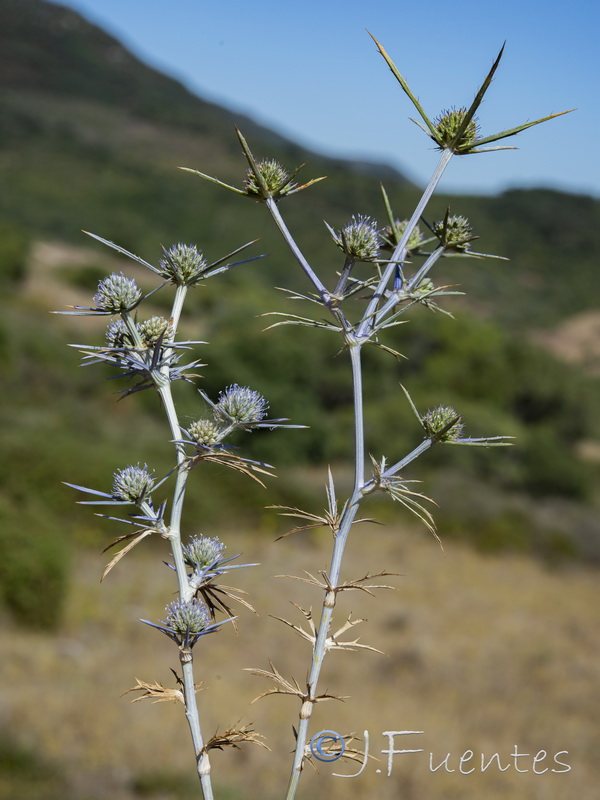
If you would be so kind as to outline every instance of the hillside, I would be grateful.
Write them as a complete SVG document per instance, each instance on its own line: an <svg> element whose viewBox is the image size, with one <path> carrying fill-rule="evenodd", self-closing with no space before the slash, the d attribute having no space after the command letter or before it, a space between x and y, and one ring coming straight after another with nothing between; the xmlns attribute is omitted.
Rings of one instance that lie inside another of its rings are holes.
<svg viewBox="0 0 600 800"><path fill-rule="evenodd" d="M81 228L93 230L152 259L160 242L194 240L210 253L243 239L263 236L273 257L260 270L268 284L281 282L289 274L287 253L257 208L247 208L241 216L238 201L174 169L181 164L208 171L240 186L246 169L232 126L239 125L259 156L274 157L290 167L307 161L306 177L329 176L309 197L298 196L289 212L296 232L310 256L321 259L326 233L319 220L341 225L354 212L384 217L377 181L384 181L399 217L407 215L417 194L403 176L389 167L322 158L232 112L194 96L180 84L141 63L116 40L69 9L39 0L1 0L0 53L0 223L30 234L81 244ZM482 249L511 257L510 265L482 269L478 262L458 265L452 277L469 286L470 296L490 314L516 327L549 327L573 314L593 308L600 284L596 267L600 254L600 201L546 190L514 190L495 197L436 197L429 213L439 219L448 203L454 212L469 215Z"/></svg>
<svg viewBox="0 0 600 800"><path fill-rule="evenodd" d="M305 287L302 277L259 205L236 198L175 168L184 163L241 186L246 169L232 126L239 123L258 156L272 156L292 167L307 160L306 178L327 175L327 180L281 205L306 253L333 280L339 259L321 220L340 225L357 211L384 219L379 184L383 180L399 217L407 216L418 192L401 174L386 167L324 158L196 96L138 61L115 40L71 11L39 0L0 0L0 309L0 361L5 382L0 407L4 459L0 474L0 560L5 602L26 621L52 627L58 620L71 544L101 542L98 526L57 483L64 479L102 487L120 464L147 460L166 474L172 458L155 398L140 396L116 404L113 392L92 369L81 370L68 341L100 342L100 326L48 315L49 310L88 300L107 271L130 271L132 264L83 236L81 228L91 230L155 262L162 242L197 241L211 261L260 235L255 252L270 256L208 284L194 295L183 324L190 337L212 342L199 355L206 363L204 388L213 396L233 382L256 387L267 396L277 414L310 426L307 431L253 437L249 452L282 468L268 493L213 470L205 476L205 493L190 500L190 518L273 530L276 521L262 510L266 503L322 505L322 465L347 463L350 404L347 365L327 337L304 338L287 328L264 335L262 313L287 306L272 286ZM369 447L384 454L392 436L395 449L414 447L420 435L397 385L406 382L420 407L455 404L473 435L514 434L520 446L503 453L437 452L409 477L421 479L442 508L436 514L443 536L465 537L487 553L511 548L558 564L575 558L600 564L600 530L594 486L598 477L600 383L593 374L588 336L566 365L546 352L560 349L556 331L573 331L573 319L597 308L600 202L548 190L515 190L496 197L436 197L429 213L439 219L448 205L471 218L481 251L511 256L511 262L446 259L435 280L468 288L468 296L451 305L458 318L420 313L386 342L412 358L400 364L369 353L365 383ZM33 575L44 576L48 615L38 619ZM37 551L16 535L24 529L36 532ZM197 414L197 401L184 399L183 418ZM377 509L382 519L398 520L393 511Z"/></svg>

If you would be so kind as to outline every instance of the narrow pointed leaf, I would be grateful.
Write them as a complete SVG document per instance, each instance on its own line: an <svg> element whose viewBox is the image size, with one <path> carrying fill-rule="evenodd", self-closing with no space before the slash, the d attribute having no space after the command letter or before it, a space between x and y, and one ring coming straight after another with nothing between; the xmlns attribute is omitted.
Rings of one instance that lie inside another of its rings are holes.
<svg viewBox="0 0 600 800"><path fill-rule="evenodd" d="M239 195L247 196L246 192L236 187L234 187L214 177L208 175L197 170L185 167L179 167L182 171L186 171L190 173L195 174L202 178L206 180L229 190Z"/></svg>
<svg viewBox="0 0 600 800"><path fill-rule="evenodd" d="M577 109L572 109L556 113L516 127L475 141L472 145L473 148L483 144L485 144L515 135L531 127L572 112ZM502 148L505 149L517 149L515 148ZM497 150L501 148L493 148Z"/></svg>
<svg viewBox="0 0 600 800"><path fill-rule="evenodd" d="M369 34L375 43L380 53L385 60L393 74L419 113L430 132L435 138L436 134L435 127L427 115L419 102L410 89L407 82L400 73L393 61L387 53L384 48L373 35L369 31Z"/></svg>
<svg viewBox="0 0 600 800"><path fill-rule="evenodd" d="M240 130L236 127L235 129L243 151L254 174L265 199L271 195L263 176L253 155L245 139Z"/></svg>
<svg viewBox="0 0 600 800"><path fill-rule="evenodd" d="M456 135L454 141L459 142L480 105L498 67L503 54L506 42L504 43L496 59L484 81L476 95L471 105L467 111Z"/></svg>
<svg viewBox="0 0 600 800"><path fill-rule="evenodd" d="M156 274L161 275L161 271L143 259L118 245L110 241L88 231L83 230L82 232L122 254L144 266Z"/></svg>

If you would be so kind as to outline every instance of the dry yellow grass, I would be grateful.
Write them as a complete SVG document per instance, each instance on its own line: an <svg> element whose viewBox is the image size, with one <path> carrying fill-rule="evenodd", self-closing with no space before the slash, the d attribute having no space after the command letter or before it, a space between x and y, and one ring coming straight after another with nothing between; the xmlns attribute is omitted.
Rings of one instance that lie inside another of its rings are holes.
<svg viewBox="0 0 600 800"><path fill-rule="evenodd" d="M312 730L369 731L371 753L378 756L358 777L345 780L332 774L357 772L356 764L338 762L305 771L299 798L366 798L416 800L506 800L596 800L600 798L599 735L600 615L596 574L581 568L554 572L520 556L482 557L465 547L449 543L443 553L426 533L362 525L355 529L343 577L352 578L383 570L405 573L391 580L398 590L379 592L375 599L358 592L344 593L339 625L351 608L354 616L370 618L348 634L386 653L332 653L325 666L321 689L351 698L319 704ZM57 637L5 629L0 722L17 739L32 745L69 775L75 798L137 798L130 788L137 777L156 772L194 773L183 708L174 704L130 703L120 696L137 678L173 685L169 667L178 668L176 651L166 638L137 622L138 618L160 619L175 584L156 547L144 550L140 546L100 585L102 557L88 552L78 554L65 623ZM309 646L269 614L302 622L289 600L318 609L321 599L317 589L271 576L327 568L329 534L298 535L276 543L259 534L245 536L234 532L224 535L230 553L244 551L244 561L259 561L262 565L235 575L261 615L257 617L242 609L238 637L230 626L197 645L198 673L207 686L200 696L206 735L242 719L267 736L271 753L256 747L215 753L212 759L217 785L240 789L227 798L281 798L287 776L297 704L291 697L268 697L251 706L251 700L270 685L241 668L267 667L269 657L284 675L304 682ZM386 730L421 730L423 735L395 739L395 748L423 748L423 753L394 756L392 776L387 777ZM488 760L496 752L507 771L501 772L494 763L482 774L481 753ZM449 754L448 766L431 773L429 752L437 765ZM541 774L533 773L533 756L543 750L549 755L535 767ZM463 775L458 760L469 749L474 759L463 763ZM572 768L567 773L552 757L563 750L559 760ZM522 756L514 763L515 745Z"/></svg>

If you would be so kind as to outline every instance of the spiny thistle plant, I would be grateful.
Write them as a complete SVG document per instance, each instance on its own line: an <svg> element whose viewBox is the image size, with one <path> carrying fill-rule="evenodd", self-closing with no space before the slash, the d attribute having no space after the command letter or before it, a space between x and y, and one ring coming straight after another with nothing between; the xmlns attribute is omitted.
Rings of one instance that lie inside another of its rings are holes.
<svg viewBox="0 0 600 800"><path fill-rule="evenodd" d="M426 207L452 157L510 148L486 146L560 115L555 114L490 135L481 135L475 116L500 62L500 53L470 105L445 111L431 120L381 44L373 41L421 119L417 122L441 152L439 162L411 217L396 216L382 187L385 225L357 212L339 231L327 225L334 247L343 252L335 286L328 288L304 255L279 211L280 201L315 185L324 178L295 183L299 169L289 170L272 159L256 159L241 132L237 133L248 167L240 189L194 169L182 168L234 193L264 205L306 277L310 288L306 293L288 292L292 299L309 304L314 315L281 314L271 326L292 325L323 329L338 337L348 355L354 402L354 475L351 493L340 501L331 469L326 484L327 508L323 514L291 507L275 507L280 513L300 520L293 532L323 527L332 533L333 548L329 567L300 578L323 593L320 614L299 608L301 623L280 620L311 645L307 682L284 676L276 667L250 670L275 684L265 693L297 696L300 710L295 727L294 755L285 799L295 798L304 764L314 756L327 760L327 743L311 741L309 729L315 704L334 697L318 688L325 656L333 650L375 649L341 637L361 620L333 624L338 597L343 591L388 588L379 581L392 573L342 579L344 549L365 498L380 493L403 505L437 537L428 497L414 489L415 481L406 476L410 464L436 445L493 446L510 444L508 436L472 437L465 435L461 412L442 404L430 410L418 410L404 386L400 398L412 408L422 440L409 454L370 455L365 438L362 379L362 350L371 344L399 356L381 340L387 330L402 323L407 313L418 306L443 311L441 303L459 291L434 283L430 275L439 259L452 256L481 259L500 258L470 249L476 237L467 218L447 212L442 220L426 220ZM226 443L233 432L293 426L283 418L268 418L268 401L252 388L232 383L212 400L198 384L198 359L181 363L189 349L203 343L177 339L181 313L188 291L208 279L255 258L235 262L230 260L255 242L249 242L211 263L195 245L177 244L164 250L155 266L114 243L91 234L98 241L147 268L161 283L146 296L134 280L118 272L101 281L90 307L72 307L68 314L105 316L110 319L103 346L78 346L85 364L106 364L127 381L122 396L149 389L159 394L174 452L171 472L158 476L147 464L130 464L114 473L112 487L106 491L68 484L92 498L81 502L109 506L107 518L128 528L113 544L121 546L104 571L103 578L136 545L153 534L169 543L178 596L167 604L162 621L142 621L166 635L178 647L181 672L176 689L141 681L131 690L141 694L135 699L178 700L184 705L204 799L213 799L209 753L212 748L262 740L248 725L230 728L206 741L203 737L194 666L194 649L200 640L234 619L231 602L249 606L237 590L219 583L223 575L247 565L233 564L239 556L225 556L226 545L217 538L182 532L182 514L190 473L204 462L215 462L259 481L272 467L245 457ZM173 399L171 383L182 380L198 395L205 409L199 418L183 428ZM138 310L149 297L168 286L175 292L169 317L138 317ZM347 746L344 757L356 758L360 752ZM172 485L170 500L163 499L169 480ZM128 512L115 516L124 505Z"/></svg>

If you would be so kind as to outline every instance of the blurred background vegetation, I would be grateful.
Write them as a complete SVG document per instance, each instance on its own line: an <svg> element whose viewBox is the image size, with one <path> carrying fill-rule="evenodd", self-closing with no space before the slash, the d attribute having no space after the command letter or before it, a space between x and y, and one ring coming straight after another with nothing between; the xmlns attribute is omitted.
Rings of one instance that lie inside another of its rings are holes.
<svg viewBox="0 0 600 800"><path fill-rule="evenodd" d="M171 469L173 456L156 398L148 393L117 402L116 388L98 368L82 368L68 342L99 343L103 326L47 313L71 303L87 304L104 274L120 268L148 283L148 278L80 233L88 229L156 263L162 243L195 242L211 261L249 240L261 237L252 253L269 255L193 292L182 324L186 336L211 342L200 348L204 389L214 397L231 382L250 385L270 399L272 413L309 426L308 430L255 433L239 443L249 455L276 464L280 476L266 491L237 476L206 468L198 492L190 491L187 519L191 528L242 527L271 538L280 525L267 503L321 507L323 466L331 463L344 483L350 451L351 391L346 360L333 336L285 326L265 333L266 311L291 309L277 286L305 289L301 274L260 207L176 170L178 164L200 169L240 186L246 168L232 126L238 123L258 157L274 157L290 167L307 161L306 178L328 175L327 180L281 206L297 239L330 284L341 261L321 220L340 226L354 213L369 214L384 222L379 183L385 184L397 217L408 217L419 192L401 174L385 166L326 159L186 92L182 86L140 63L118 43L71 11L37 0L0 0L0 338L2 446L0 493L0 589L6 623L60 631L71 578L71 560L82 547L105 547L108 526L77 506L62 480L108 490L115 468L146 461L161 475ZM468 216L479 239L476 249L509 257L510 262L446 259L434 276L437 283L457 285L468 294L446 304L457 318L421 311L384 341L410 358L399 361L376 349L366 353L367 436L371 453L396 458L417 444L421 435L398 384L407 385L418 408L452 404L462 414L468 435L514 435L518 446L503 451L440 447L416 464L407 477L423 480L423 490L440 504L435 514L443 540L462 539L483 553L521 553L552 567L600 564L597 482L600 456L599 319L600 201L549 190L512 190L495 197L435 197L427 218L440 219L446 209ZM51 767L10 745L1 749L16 775L21 767L50 786L61 782ZM183 421L203 415L200 398L179 386ZM381 520L404 525L405 518L383 504L372 512ZM158 294L153 311L165 311L168 302ZM50 798L36 788L20 797Z"/></svg>

